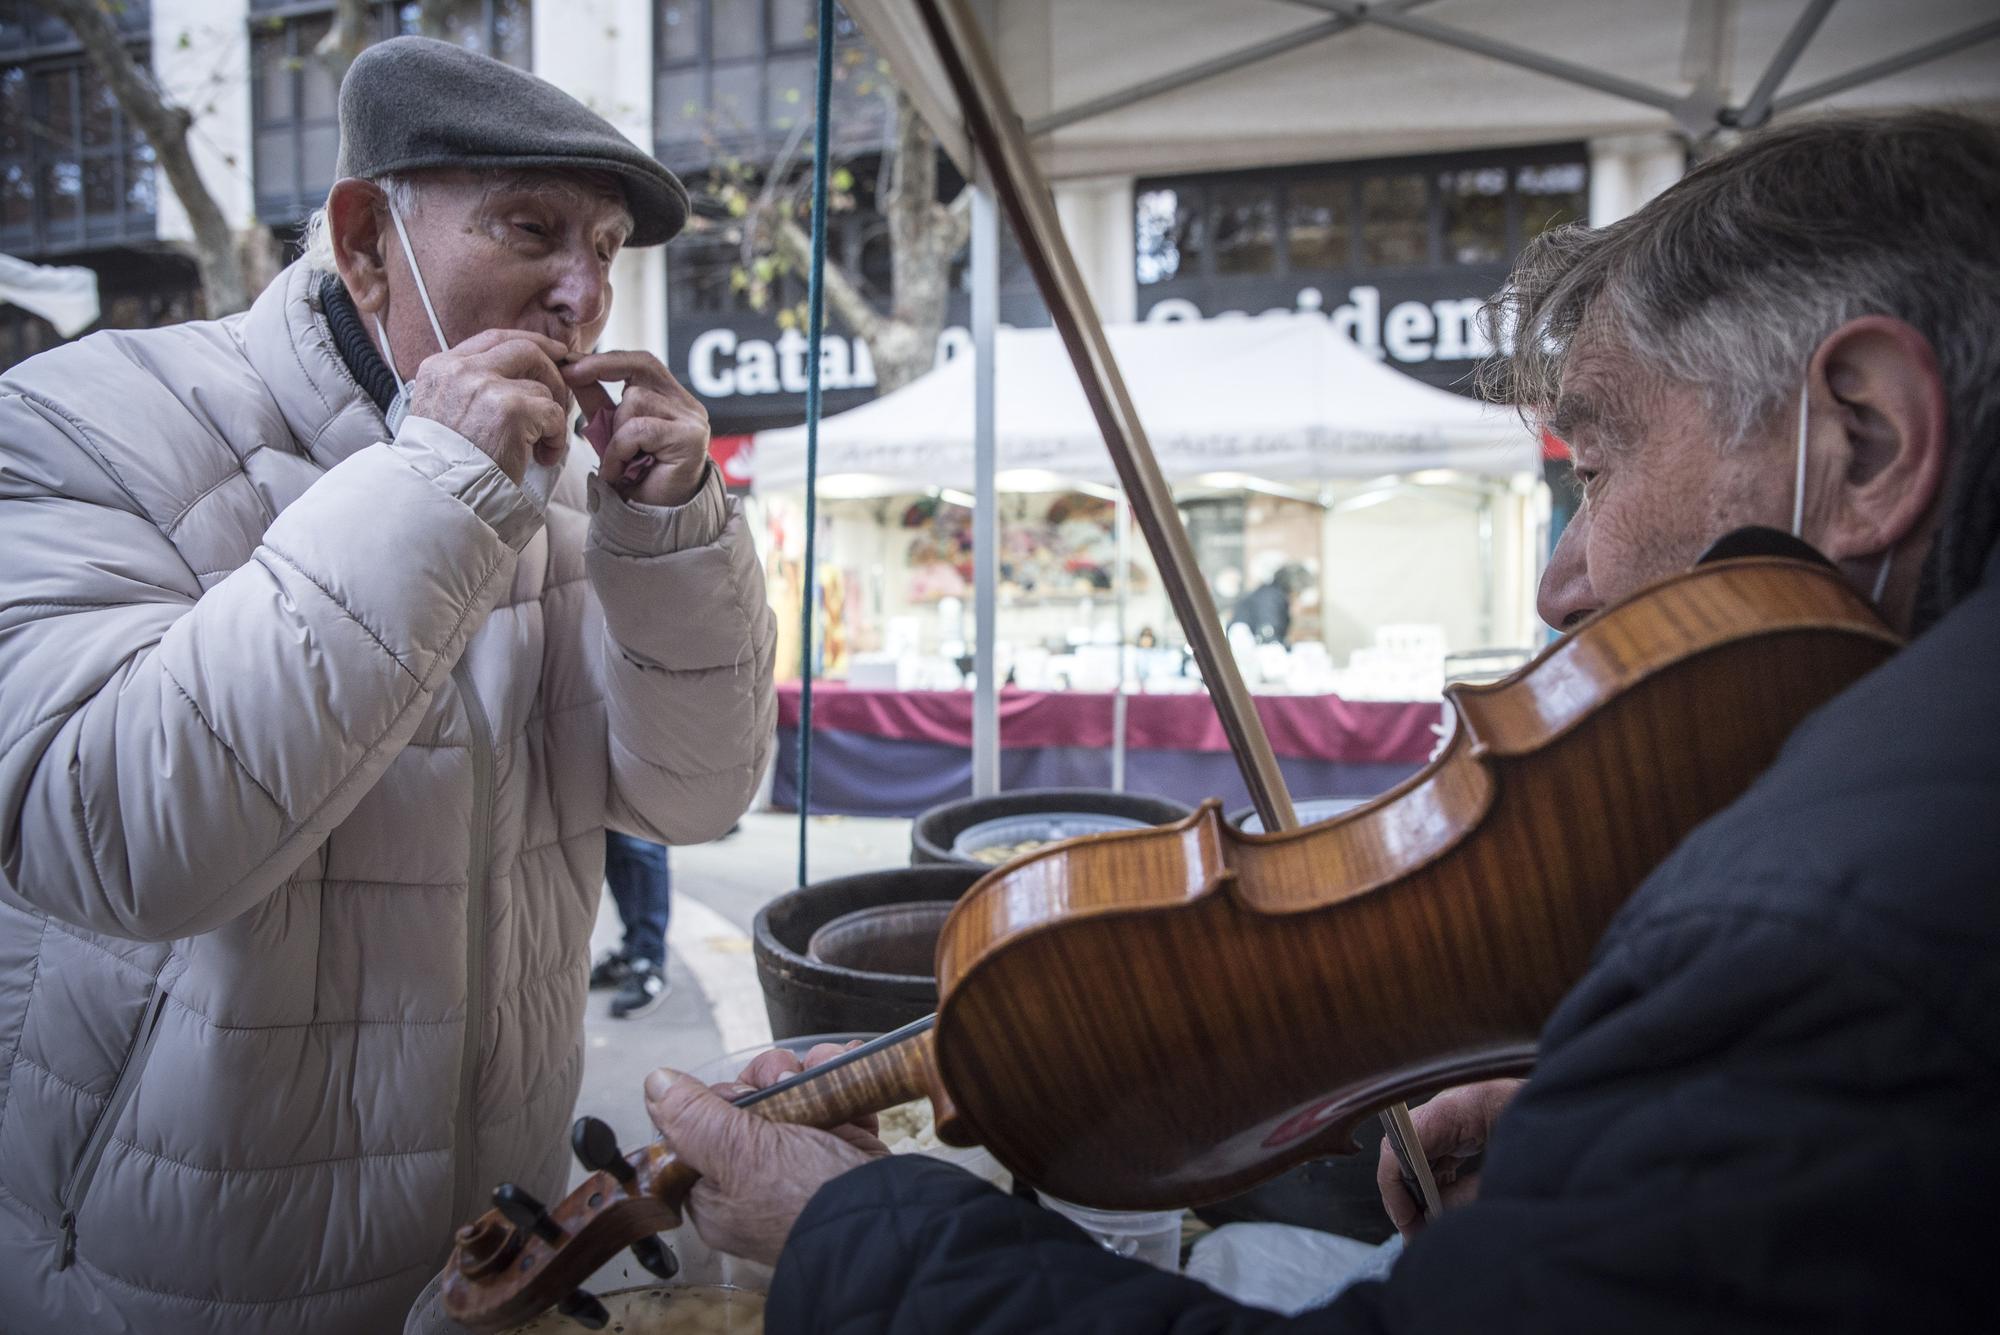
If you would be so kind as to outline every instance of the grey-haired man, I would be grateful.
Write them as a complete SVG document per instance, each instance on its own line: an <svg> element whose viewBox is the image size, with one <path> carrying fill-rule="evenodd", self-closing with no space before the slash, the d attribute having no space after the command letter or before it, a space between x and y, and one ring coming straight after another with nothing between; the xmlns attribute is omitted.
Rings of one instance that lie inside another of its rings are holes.
<svg viewBox="0 0 2000 1335"><path fill-rule="evenodd" d="M685 1077L656 1071L646 1089L654 1121L705 1180L690 1203L705 1238L777 1265L767 1317L773 1328L970 1335L1267 1332L1986 1330L1993 1324L1988 1235L2000 1155L1992 1124L2000 1098L2000 646L2000 128L1939 113L1787 126L1707 163L1628 221L1548 235L1523 259L1507 302L1524 321L1503 391L1568 435L1587 497L1542 584L1542 615L1558 628L1689 564L1720 535L1746 523L1793 529L1834 561L1913 643L1802 726L1758 785L1688 839L1639 889L1542 1035L1539 1067L1524 1087L1481 1085L1416 1110L1425 1151L1448 1163L1484 1147L1484 1172L1454 1183L1443 1216L1417 1232L1390 1275L1290 1318L1233 1302L1200 1284L1108 1254L1066 1223L938 1161L880 1155L880 1144L756 1120ZM751 1084L785 1073L770 1053L746 1073ZM1384 1195L1408 1210L1392 1171Z"/></svg>
<svg viewBox="0 0 2000 1335"><path fill-rule="evenodd" d="M462 1222L503 1178L547 1197L561 1193L607 825L669 843L719 836L748 804L773 735L772 624L749 534L706 458L706 413L650 355L596 350L620 247L663 243L686 219L680 183L580 104L536 78L443 43L401 38L366 51L342 86L342 167L310 251L238 318L146 332L100 334L20 365L0 385L0 544L9 562L0 631L0 1324L10 1331L377 1332L396 1330ZM602 463L568 445L576 408Z"/></svg>

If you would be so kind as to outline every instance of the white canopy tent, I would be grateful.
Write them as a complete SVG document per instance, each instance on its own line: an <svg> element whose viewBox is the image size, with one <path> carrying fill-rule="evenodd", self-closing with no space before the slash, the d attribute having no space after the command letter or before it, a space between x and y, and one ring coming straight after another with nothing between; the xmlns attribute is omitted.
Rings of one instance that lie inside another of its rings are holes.
<svg viewBox="0 0 2000 1335"><path fill-rule="evenodd" d="M1753 126L1797 108L2000 104L2000 17L1987 0L1485 0L974 0L1040 166L1052 181L1118 173L1203 171L1674 131L1698 137L1719 126ZM963 169L972 160L961 109L911 0L843 0Z"/></svg>
<svg viewBox="0 0 2000 1335"><path fill-rule="evenodd" d="M0 304L15 304L48 321L62 338L72 338L98 320L100 313L97 275L92 269L73 266L48 266L31 263L10 255L0 254Z"/></svg>
<svg viewBox="0 0 2000 1335"><path fill-rule="evenodd" d="M1514 413L1428 386L1381 364L1318 316L1284 314L1242 319L1129 325L1110 328L1110 341L1161 466L1170 481L1182 482L1228 474L1281 481L1366 477L1442 468L1500 478L1539 467L1538 443ZM974 358L964 354L891 394L821 422L819 476L828 492L895 492L941 487L970 491L974 485ZM1116 479L1098 427L1055 329L1002 329L996 340L996 463L1002 488L1045 489L1059 481L1109 483ZM762 492L796 491L804 487L806 430L803 426L759 433L755 440L755 486Z"/></svg>

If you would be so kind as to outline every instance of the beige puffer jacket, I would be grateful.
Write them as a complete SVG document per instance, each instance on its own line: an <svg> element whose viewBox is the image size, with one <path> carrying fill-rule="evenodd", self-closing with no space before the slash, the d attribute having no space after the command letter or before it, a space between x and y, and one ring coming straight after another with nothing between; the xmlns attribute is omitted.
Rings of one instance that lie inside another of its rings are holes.
<svg viewBox="0 0 2000 1335"><path fill-rule="evenodd" d="M308 273L294 266L244 316L141 333L103 333L27 362L0 383L0 1322L6 1332L376 1332L401 1330L404 1309L444 1258L452 1231L505 1178L551 1200L563 1191L605 824L673 843L719 836L747 806L773 737L773 626L746 526L711 473L697 499L673 511L627 506L588 476L580 446L543 519L526 496L452 431L417 420L394 440L335 352Z"/></svg>

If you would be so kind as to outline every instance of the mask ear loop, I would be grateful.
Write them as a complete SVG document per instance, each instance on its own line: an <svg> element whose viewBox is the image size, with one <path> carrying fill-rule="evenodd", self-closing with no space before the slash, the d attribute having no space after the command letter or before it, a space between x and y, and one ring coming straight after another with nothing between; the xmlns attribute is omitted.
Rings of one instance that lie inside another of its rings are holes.
<svg viewBox="0 0 2000 1335"><path fill-rule="evenodd" d="M1794 537L1802 538L1802 527L1806 473L1806 446L1808 434L1809 381L1801 386L1794 492L1794 501L1791 532ZM1892 566L1895 553L1892 548L1884 552L1873 586L1870 599L1871 603L1879 608Z"/></svg>
<svg viewBox="0 0 2000 1335"><path fill-rule="evenodd" d="M449 348L420 271L402 219L393 202L388 202L388 210L408 262L422 304L441 352Z"/></svg>
<svg viewBox="0 0 2000 1335"><path fill-rule="evenodd" d="M1809 382L1802 383L1798 411L1799 422L1797 441L1793 511L1791 525L1791 534L1796 538L1804 539L1802 534L1806 476L1806 450L1808 435L1808 406Z"/></svg>
<svg viewBox="0 0 2000 1335"><path fill-rule="evenodd" d="M384 360L396 383L399 395L407 394L407 385L396 366L393 353L388 336L379 316L372 317Z"/></svg>

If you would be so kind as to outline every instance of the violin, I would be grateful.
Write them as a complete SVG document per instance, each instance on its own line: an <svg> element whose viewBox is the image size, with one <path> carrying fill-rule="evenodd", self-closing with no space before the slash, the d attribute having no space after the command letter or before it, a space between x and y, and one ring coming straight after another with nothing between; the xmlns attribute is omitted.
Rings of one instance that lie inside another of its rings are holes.
<svg viewBox="0 0 2000 1335"><path fill-rule="evenodd" d="M1255 836L1234 829L1211 800L1181 824L1087 837L1032 852L984 876L954 906L937 945L940 1009L931 1018L737 1101L771 1120L830 1126L927 1095L942 1142L984 1146L1017 1175L1056 1196L1103 1209L1147 1210L1200 1204L1240 1192L1304 1160L1354 1149L1349 1130L1371 1112L1451 1086L1529 1070L1540 1031L1621 904L1692 828L1742 794L1804 717L1892 654L1900 642L1835 570L1806 560L1759 556L1720 560L1668 578L1605 610L1502 681L1448 688L1449 732L1433 761L1393 791L1319 825ZM460 1229L441 1290L450 1317L477 1330L520 1322L553 1303L588 1319L593 1302L576 1287L627 1244L658 1274L670 1263L654 1234L675 1226L695 1175L661 1142L624 1155L586 1118L575 1140L591 1176L550 1212L503 1186L494 1210Z"/></svg>

